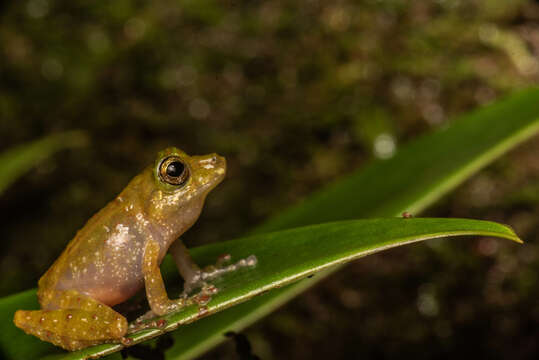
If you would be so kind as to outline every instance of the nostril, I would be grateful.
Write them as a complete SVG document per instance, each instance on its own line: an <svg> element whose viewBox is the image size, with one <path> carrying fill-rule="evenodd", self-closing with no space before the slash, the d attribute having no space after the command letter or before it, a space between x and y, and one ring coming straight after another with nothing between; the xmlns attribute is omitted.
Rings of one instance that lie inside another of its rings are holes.
<svg viewBox="0 0 539 360"><path fill-rule="evenodd" d="M211 158L211 162L214 163L218 162L217 161L217 157L215 156L214 156Z"/></svg>

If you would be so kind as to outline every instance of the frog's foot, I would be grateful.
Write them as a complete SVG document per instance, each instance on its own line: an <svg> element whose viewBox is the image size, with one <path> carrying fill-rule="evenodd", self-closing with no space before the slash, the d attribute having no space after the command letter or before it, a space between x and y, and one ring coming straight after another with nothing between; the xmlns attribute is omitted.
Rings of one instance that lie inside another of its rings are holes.
<svg viewBox="0 0 539 360"><path fill-rule="evenodd" d="M150 310L139 317L131 323L129 324L127 334L129 335L144 329L163 329L168 324L167 320L163 319L153 319L159 316Z"/></svg>
<svg viewBox="0 0 539 360"><path fill-rule="evenodd" d="M190 299L184 298L183 297L178 299L172 300L170 299L166 301L165 306L159 306L156 310L152 309L148 311L134 320L129 326L128 330L128 334L147 328L160 328L167 324L165 320L165 324L159 320L153 319L160 316L179 311L186 307L195 303L195 302Z"/></svg>
<svg viewBox="0 0 539 360"><path fill-rule="evenodd" d="M254 267L257 263L257 259L255 255L251 255L230 265L231 257L228 253L219 257L215 265L211 265L201 270L195 271L193 275L185 280L184 288L182 296L185 297L195 289L200 288L204 289L205 286L208 286L207 282L223 275L227 273L232 272L245 267Z"/></svg>
<svg viewBox="0 0 539 360"><path fill-rule="evenodd" d="M15 313L14 321L16 326L28 333L70 351L77 350L90 346L104 343L121 342L127 330L127 320L122 316L108 308L111 312L105 311L90 311L78 309L62 309L49 311L45 310L29 311L20 310Z"/></svg>
<svg viewBox="0 0 539 360"><path fill-rule="evenodd" d="M217 288L210 284L204 284L199 292L189 297L185 295L175 300L168 300L172 303L175 303L179 306L171 306L168 313L178 311L190 305L197 305L199 308L199 314L205 314L206 310L206 304L211 300L211 296L217 292ZM153 310L149 310L130 324L127 333L130 334L141 330L150 328L155 329L163 329L167 324L167 319L154 319L161 315L155 313Z"/></svg>

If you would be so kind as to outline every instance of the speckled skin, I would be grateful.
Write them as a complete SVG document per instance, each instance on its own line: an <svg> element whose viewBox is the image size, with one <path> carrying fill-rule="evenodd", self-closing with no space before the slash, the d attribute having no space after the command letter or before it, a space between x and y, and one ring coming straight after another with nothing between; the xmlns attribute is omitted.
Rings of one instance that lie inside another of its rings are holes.
<svg viewBox="0 0 539 360"><path fill-rule="evenodd" d="M127 300L144 286L151 309L155 314L160 315L180 309L183 305L182 299L170 300L167 295L159 268L160 263L169 249L174 257L180 272L187 283L194 281L195 276L200 270L191 260L183 244L172 245L199 217L207 194L224 178L226 167L225 159L215 154L204 156L189 156L179 149L171 147L160 152L154 164L135 177L119 195L91 218L68 245L65 250L39 281L38 296L42 311L16 311L14 320L15 324L26 332L69 350L74 350L101 343L121 341L127 330L127 320L110 307ZM191 175L182 185L168 184L159 175L160 167L163 160L172 156L179 157Z"/></svg>

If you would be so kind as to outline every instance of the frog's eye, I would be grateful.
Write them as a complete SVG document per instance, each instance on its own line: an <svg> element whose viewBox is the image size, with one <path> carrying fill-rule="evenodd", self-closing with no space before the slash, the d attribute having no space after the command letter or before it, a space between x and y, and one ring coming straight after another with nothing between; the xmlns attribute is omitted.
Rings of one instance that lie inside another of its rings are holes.
<svg viewBox="0 0 539 360"><path fill-rule="evenodd" d="M189 169L178 156L171 156L164 159L159 166L159 175L162 181L172 185L182 185L188 180L189 176Z"/></svg>

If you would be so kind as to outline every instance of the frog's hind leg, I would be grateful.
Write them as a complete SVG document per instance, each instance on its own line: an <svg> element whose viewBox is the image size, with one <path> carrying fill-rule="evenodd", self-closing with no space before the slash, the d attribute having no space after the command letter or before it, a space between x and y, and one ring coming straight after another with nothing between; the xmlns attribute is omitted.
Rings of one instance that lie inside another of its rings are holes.
<svg viewBox="0 0 539 360"><path fill-rule="evenodd" d="M127 331L127 320L121 315L109 307L96 300L72 290L68 291L59 291L54 294L53 304L48 304L57 309L53 310L44 310L30 311L20 310L15 313L14 322L17 327L41 339L62 347L67 350L77 350L90 346L107 342L120 342Z"/></svg>

